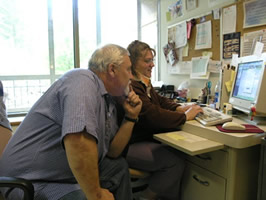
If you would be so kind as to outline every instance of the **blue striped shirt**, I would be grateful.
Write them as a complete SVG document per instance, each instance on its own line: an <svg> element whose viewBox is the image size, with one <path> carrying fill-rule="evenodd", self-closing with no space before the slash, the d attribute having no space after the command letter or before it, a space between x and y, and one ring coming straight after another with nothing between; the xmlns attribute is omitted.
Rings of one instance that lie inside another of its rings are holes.
<svg viewBox="0 0 266 200"><path fill-rule="evenodd" d="M35 197L38 199L57 199L72 191L79 189L79 185L77 184L68 164L63 144L63 138L68 134L81 132L85 129L88 133L96 138L98 146L99 162L106 156L110 142L118 130L115 105L111 98L108 112L104 96L108 93L107 92L102 81L92 71L84 69L75 69L68 72L52 85L42 97L36 102L8 144L0 162L0 175L20 177L37 181L34 185L35 189ZM71 182L66 185L60 182Z"/></svg>

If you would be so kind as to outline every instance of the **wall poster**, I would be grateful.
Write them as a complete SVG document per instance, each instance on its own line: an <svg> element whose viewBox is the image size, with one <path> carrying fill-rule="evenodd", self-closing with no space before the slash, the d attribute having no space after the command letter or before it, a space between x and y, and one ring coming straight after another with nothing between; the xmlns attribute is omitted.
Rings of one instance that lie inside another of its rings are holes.
<svg viewBox="0 0 266 200"><path fill-rule="evenodd" d="M239 57L240 55L240 36L241 36L240 32L236 32L234 33L224 34L223 37L223 58L226 59L230 59L232 58L232 54L238 54Z"/></svg>

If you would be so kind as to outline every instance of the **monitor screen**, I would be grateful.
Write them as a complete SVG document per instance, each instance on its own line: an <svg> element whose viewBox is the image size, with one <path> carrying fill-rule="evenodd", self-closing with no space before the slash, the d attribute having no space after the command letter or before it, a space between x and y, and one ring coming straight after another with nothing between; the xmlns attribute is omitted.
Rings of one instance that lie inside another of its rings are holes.
<svg viewBox="0 0 266 200"><path fill-rule="evenodd" d="M263 69L263 59L259 61L247 62L243 63L239 63L234 86L232 95L233 97L249 101L254 101L256 97L261 75L262 75Z"/></svg>

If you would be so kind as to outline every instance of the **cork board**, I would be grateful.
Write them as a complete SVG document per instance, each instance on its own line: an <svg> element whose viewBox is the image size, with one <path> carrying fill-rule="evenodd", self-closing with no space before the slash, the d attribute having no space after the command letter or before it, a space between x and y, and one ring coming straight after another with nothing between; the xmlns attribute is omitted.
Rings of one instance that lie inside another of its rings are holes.
<svg viewBox="0 0 266 200"><path fill-rule="evenodd" d="M192 28L190 39L188 41L189 48L188 52L188 56L184 57L183 56L183 61L189 61L193 58L191 57L197 57L202 56L202 53L206 51L208 52L212 52L212 60L220 60L220 20L214 20L211 14L205 16L205 20L204 22L211 20L212 26L212 47L208 49L205 49L195 50L196 34L196 25ZM199 18L196 19L196 24L199 24L201 23Z"/></svg>
<svg viewBox="0 0 266 200"><path fill-rule="evenodd" d="M211 20L212 24L212 48L209 49L195 50L196 32L196 26L193 27L191 32L191 36L189 40L188 39L189 49L188 56L183 57L183 61L191 61L192 57L197 57L202 56L203 51L212 52L212 59L215 60L221 60L220 55L220 46L223 45L223 41L220 41L220 30L220 19L214 20L211 14L205 16L206 20L205 21ZM243 21L244 17L243 4L244 0L241 0L237 2L224 7L224 8L232 6L232 5L236 5L237 9L236 30L236 32L240 32L242 38L245 33L247 33L261 30L266 29L266 25L259 26L247 28L243 28ZM196 18L196 24L200 24L200 18Z"/></svg>
<svg viewBox="0 0 266 200"><path fill-rule="evenodd" d="M264 25L253 27L247 28L243 28L244 18L244 12L243 3L244 1L242 0L238 2L227 6L225 7L223 8L225 8L229 7L233 5L236 5L237 13L236 30L236 32L240 32L241 36L241 40L242 40L245 33L253 32L255 31L259 31L265 29L266 29L266 25ZM242 56L242 51L241 54Z"/></svg>

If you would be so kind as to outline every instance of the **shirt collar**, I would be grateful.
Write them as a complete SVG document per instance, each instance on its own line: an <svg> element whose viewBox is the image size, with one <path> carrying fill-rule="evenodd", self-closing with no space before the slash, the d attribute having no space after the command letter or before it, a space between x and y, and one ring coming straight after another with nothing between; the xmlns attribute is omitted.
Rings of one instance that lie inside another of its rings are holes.
<svg viewBox="0 0 266 200"><path fill-rule="evenodd" d="M137 71L139 79L138 80L142 82L146 87L149 87L151 84L150 78L138 72Z"/></svg>
<svg viewBox="0 0 266 200"><path fill-rule="evenodd" d="M99 87L99 90L102 96L109 94L108 93L106 89L102 80L98 77L96 73L92 72L94 71L88 70L91 71L92 74L94 78L98 83Z"/></svg>

